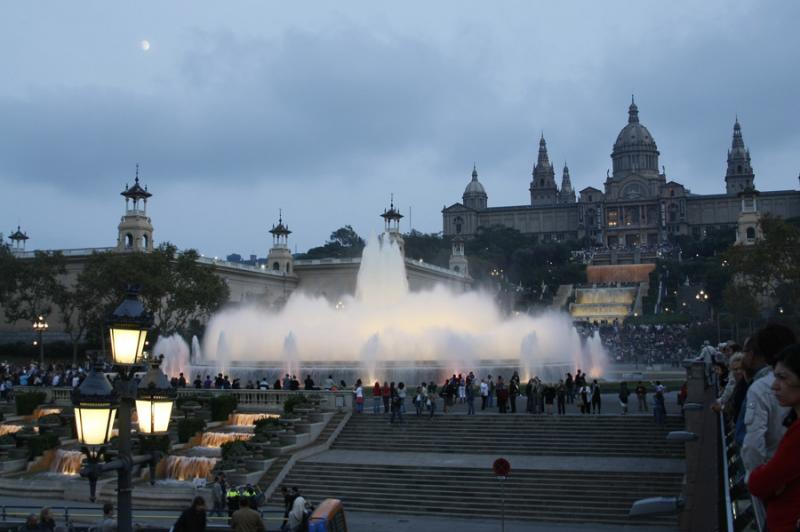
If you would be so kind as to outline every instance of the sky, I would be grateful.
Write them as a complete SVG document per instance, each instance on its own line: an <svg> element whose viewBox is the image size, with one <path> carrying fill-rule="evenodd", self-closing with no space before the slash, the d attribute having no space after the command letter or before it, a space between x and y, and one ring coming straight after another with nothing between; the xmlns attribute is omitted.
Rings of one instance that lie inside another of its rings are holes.
<svg viewBox="0 0 800 532"><path fill-rule="evenodd" d="M125 201L118 194L133 181L137 162L142 182L154 194L147 208L155 228L154 239L222 258L229 253L266 255L280 208L291 231L290 246L300 252L324 243L333 230L350 223L363 237L382 229L381 214L392 196L403 214L402 231L440 232L442 207L459 201L475 163L491 206L528 204L530 175L542 132L558 172L566 160L575 189L602 187L616 135L626 123L631 94L635 94L641 120L655 138L668 176L698 193L723 193L726 155L737 113L761 190L797 189L800 170L800 106L796 97L800 81L800 2L722 0L659 2L406 1L287 2L267 1L19 2L0 4L0 230L7 234L19 224L29 234L28 249L60 249L114 246Z"/></svg>

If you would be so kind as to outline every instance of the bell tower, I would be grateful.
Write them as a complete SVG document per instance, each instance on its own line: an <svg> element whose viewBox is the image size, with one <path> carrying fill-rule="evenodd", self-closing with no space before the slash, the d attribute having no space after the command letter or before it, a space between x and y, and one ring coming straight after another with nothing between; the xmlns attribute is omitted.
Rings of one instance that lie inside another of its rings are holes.
<svg viewBox="0 0 800 532"><path fill-rule="evenodd" d="M460 236L455 236L452 241L452 246L451 255L449 261L449 269L466 277L469 275L468 268L468 261L465 255L464 246L464 239Z"/></svg>
<svg viewBox="0 0 800 532"><path fill-rule="evenodd" d="M121 194L125 199L125 212L118 226L118 235L117 250L121 252L149 252L153 250L153 227L150 219L146 213L147 201L152 195L148 191L146 186L142 187L139 182L139 167L137 163L134 186L130 187L126 184L125 190Z"/></svg>
<svg viewBox="0 0 800 532"><path fill-rule="evenodd" d="M749 151L744 145L740 124L737 117L735 121L731 148L728 152L727 161L727 167L725 179L726 185L726 194L730 196L734 196L739 194L748 189L754 189L754 175Z"/></svg>
<svg viewBox="0 0 800 532"><path fill-rule="evenodd" d="M404 245L404 241L400 232L400 220L404 217L394 206L392 193L389 210L384 210L384 213L380 215L385 220L385 226L384 235L387 235L391 242L394 242L400 250L401 254L405 258Z"/></svg>
<svg viewBox="0 0 800 532"><path fill-rule="evenodd" d="M273 225L269 232L273 235L273 247L268 251L267 262L267 268L274 272L289 275L293 275L293 258L290 250L288 246L288 235L292 233L287 226L282 223L282 211L279 209L279 222L277 226Z"/></svg>

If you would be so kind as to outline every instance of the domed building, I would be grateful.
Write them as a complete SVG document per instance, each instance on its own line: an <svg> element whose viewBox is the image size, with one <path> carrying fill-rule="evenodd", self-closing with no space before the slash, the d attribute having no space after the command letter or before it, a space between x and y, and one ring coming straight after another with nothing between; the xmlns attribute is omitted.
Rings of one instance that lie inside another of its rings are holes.
<svg viewBox="0 0 800 532"><path fill-rule="evenodd" d="M607 173L603 188L585 187L576 197L566 162L563 170L561 188L557 186L544 135L541 136L529 188L530 202L526 205L489 207L487 189L478 180L475 168L461 201L442 209L444 235L469 238L481 227L499 225L514 228L541 241L585 240L589 243L610 250L608 262L636 262L655 258L658 250L673 235L690 235L701 240L709 230L729 229L732 234L738 229L740 215L753 204L744 197L758 193L758 215L768 213L786 218L800 217L800 190L757 191L749 150L745 146L738 117L735 121L731 148L728 152L724 194L696 195L679 182L668 180L663 166L658 163L660 155L655 139L646 126L640 122L638 106L632 98L628 111L628 120L617 136L611 152L612 170Z"/></svg>

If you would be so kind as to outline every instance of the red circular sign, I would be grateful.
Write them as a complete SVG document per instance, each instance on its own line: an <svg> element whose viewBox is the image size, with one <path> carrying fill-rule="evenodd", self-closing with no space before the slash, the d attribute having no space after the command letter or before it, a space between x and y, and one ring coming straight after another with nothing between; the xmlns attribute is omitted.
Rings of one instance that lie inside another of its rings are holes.
<svg viewBox="0 0 800 532"><path fill-rule="evenodd" d="M492 468L496 476L504 477L508 475L511 467L509 462L503 458L499 458L494 461Z"/></svg>

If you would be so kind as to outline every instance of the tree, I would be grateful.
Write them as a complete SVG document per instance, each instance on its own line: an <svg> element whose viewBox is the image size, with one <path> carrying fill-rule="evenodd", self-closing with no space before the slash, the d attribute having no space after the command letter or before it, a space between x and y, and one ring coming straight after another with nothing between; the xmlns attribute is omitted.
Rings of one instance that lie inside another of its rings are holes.
<svg viewBox="0 0 800 532"><path fill-rule="evenodd" d="M307 253L301 257L305 259L334 258L351 258L360 257L365 246L365 242L355 231L349 224L332 232L328 241L322 246L309 249Z"/></svg>
<svg viewBox="0 0 800 532"><path fill-rule="evenodd" d="M5 281L5 295L3 303L6 318L11 324L21 320L34 321L38 315L48 315L52 309L52 298L58 287L57 277L65 273L65 261L63 255L59 252L49 252L36 251L33 258L29 260L22 260L14 257L2 259L2 268L8 271L9 279Z"/></svg>

